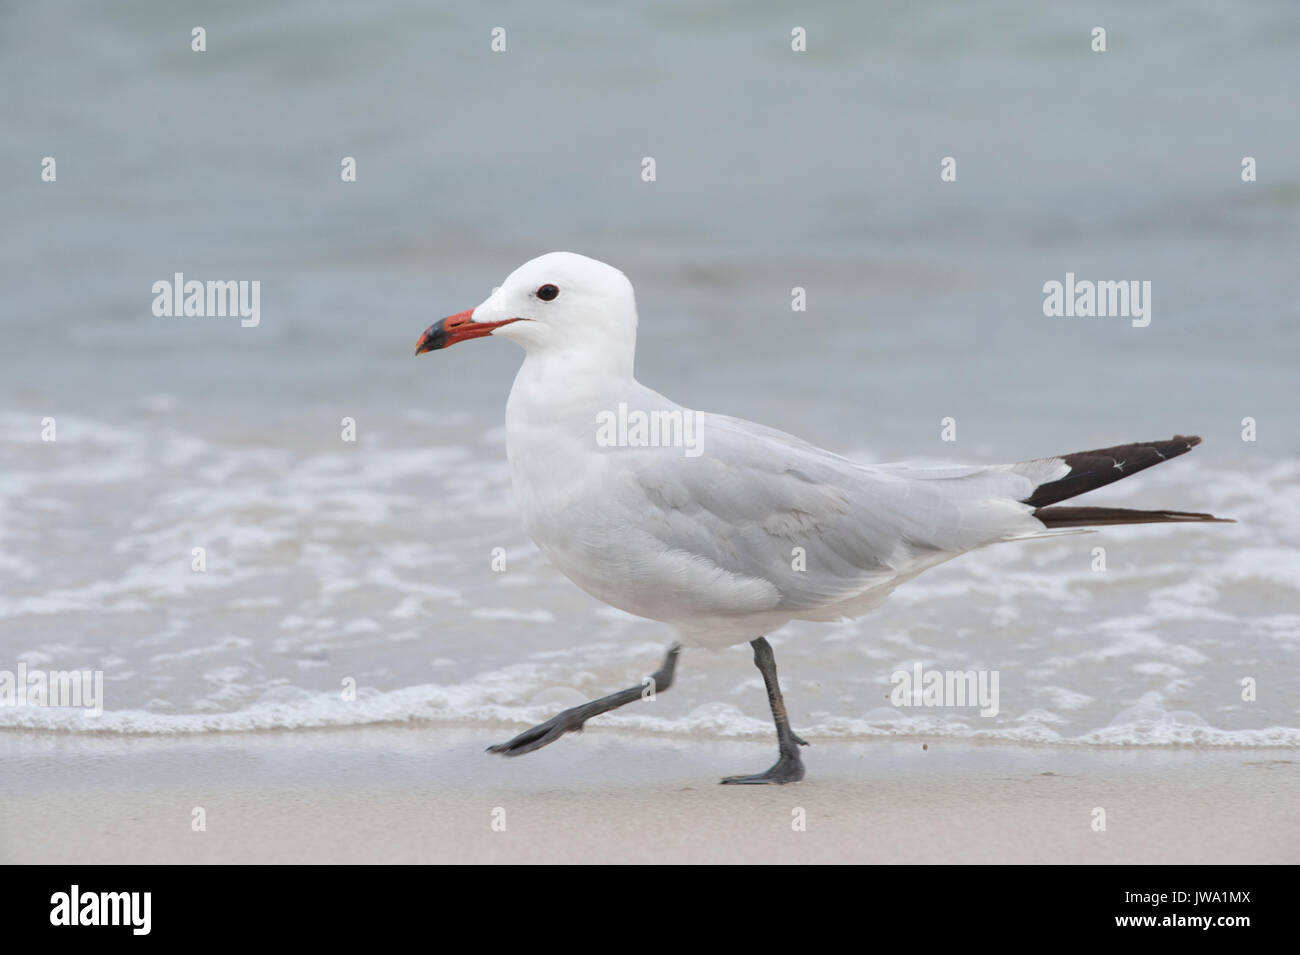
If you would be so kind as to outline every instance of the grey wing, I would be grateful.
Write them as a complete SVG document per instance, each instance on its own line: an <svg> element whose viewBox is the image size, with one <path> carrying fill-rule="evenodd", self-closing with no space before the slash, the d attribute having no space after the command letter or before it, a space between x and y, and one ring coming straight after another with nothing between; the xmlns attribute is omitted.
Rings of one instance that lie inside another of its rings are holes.
<svg viewBox="0 0 1300 955"><path fill-rule="evenodd" d="M768 608L804 611L837 603L939 558L1003 539L1041 532L1043 528L1018 501L1032 492L1034 481L1005 468L916 469L897 465L871 467L859 465L781 432L738 419L717 415L701 415L702 454L691 459L669 449L641 449L620 496L640 515L637 530L705 572L723 572L743 581L766 582L773 597Z"/></svg>

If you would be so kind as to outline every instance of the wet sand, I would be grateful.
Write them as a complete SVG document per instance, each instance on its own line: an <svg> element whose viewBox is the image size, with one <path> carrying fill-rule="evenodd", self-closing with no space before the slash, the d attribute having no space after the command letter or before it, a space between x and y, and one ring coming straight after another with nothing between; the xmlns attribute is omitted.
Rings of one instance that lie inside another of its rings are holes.
<svg viewBox="0 0 1300 955"><path fill-rule="evenodd" d="M827 742L807 749L808 780L786 787L722 787L721 775L764 768L774 754L755 742L690 742L596 729L521 759L490 758L481 748L502 736L503 728L392 727L355 730L126 739L10 733L0 735L5 780L0 785L0 861L8 863L419 863L713 863L1296 863L1300 857L1300 762L1291 750L1114 749L907 742ZM1105 831L1093 828L1102 809ZM206 828L195 831L196 809Z"/></svg>

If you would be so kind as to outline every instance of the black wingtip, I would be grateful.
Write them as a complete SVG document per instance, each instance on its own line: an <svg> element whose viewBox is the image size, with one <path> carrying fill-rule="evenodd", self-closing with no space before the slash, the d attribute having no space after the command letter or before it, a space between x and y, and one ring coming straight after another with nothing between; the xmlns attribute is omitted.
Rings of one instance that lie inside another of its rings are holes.
<svg viewBox="0 0 1300 955"><path fill-rule="evenodd" d="M1186 453L1202 442L1199 436L1175 435L1172 439L1134 443L1120 446L1060 455L1060 459L1071 469L1063 478L1037 486L1030 497L1022 502L1035 507L1043 507L1060 502L1114 482L1169 459Z"/></svg>

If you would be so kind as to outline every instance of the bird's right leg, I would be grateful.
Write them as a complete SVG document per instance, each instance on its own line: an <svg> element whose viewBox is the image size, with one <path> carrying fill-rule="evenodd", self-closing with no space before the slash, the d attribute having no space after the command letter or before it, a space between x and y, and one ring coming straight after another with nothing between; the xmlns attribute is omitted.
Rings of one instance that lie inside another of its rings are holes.
<svg viewBox="0 0 1300 955"><path fill-rule="evenodd" d="M801 781L806 773L797 747L809 745L794 733L790 725L778 679L773 650L765 637L760 637L751 642L755 664L762 674L778 739L779 751L779 761L762 774L728 777L721 780L723 784L782 784Z"/></svg>
<svg viewBox="0 0 1300 955"><path fill-rule="evenodd" d="M647 687L638 685L563 711L556 716L521 733L507 742L489 747L488 752L511 756L522 755L544 747L569 732L581 731L585 722L591 718L642 698ZM671 685L678 656L681 650L680 644L673 643L669 648L659 670L650 677L652 692L666 691Z"/></svg>

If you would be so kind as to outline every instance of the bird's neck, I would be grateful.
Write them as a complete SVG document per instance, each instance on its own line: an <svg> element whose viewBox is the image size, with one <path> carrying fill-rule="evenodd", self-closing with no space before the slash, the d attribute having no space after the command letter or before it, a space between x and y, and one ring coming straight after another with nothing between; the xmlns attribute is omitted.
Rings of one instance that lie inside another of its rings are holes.
<svg viewBox="0 0 1300 955"><path fill-rule="evenodd" d="M617 398L636 386L630 360L611 365L606 355L597 359L585 354L572 352L563 353L529 352L518 372L510 395L510 407L522 403L542 414L561 415L567 410L581 411L592 405Z"/></svg>
<svg viewBox="0 0 1300 955"><path fill-rule="evenodd" d="M516 379L516 387L528 387L540 401L549 397L560 401L570 396L613 394L634 384L633 370L635 350L634 342L608 341L590 343L592 347L574 348L558 348L545 345L526 347L526 356Z"/></svg>
<svg viewBox="0 0 1300 955"><path fill-rule="evenodd" d="M642 393L650 393L633 378L631 354L612 361L608 349L599 352L530 350L514 381L506 409L507 441L513 457L524 449L563 449L573 440L579 440L584 448L593 445L598 412L619 408L620 403L637 402Z"/></svg>

